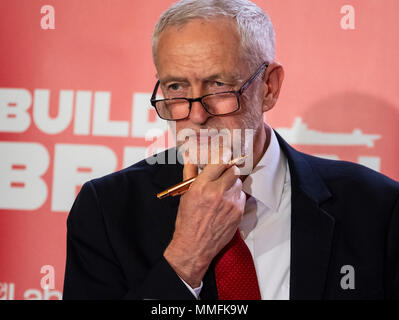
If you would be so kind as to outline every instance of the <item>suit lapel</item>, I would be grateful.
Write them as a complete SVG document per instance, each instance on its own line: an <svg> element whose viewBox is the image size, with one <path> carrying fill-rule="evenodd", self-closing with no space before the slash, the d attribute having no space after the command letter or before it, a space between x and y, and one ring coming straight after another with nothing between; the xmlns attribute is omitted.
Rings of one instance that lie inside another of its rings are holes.
<svg viewBox="0 0 399 320"><path fill-rule="evenodd" d="M290 299L321 299L323 296L328 269L334 228L334 218L321 208L323 202L331 198L331 195L318 173L313 169L304 155L292 148L276 133L281 147L287 158L289 163L291 178L291 253L290 276Z"/></svg>
<svg viewBox="0 0 399 320"><path fill-rule="evenodd" d="M324 211L310 198L300 190L292 190L291 240L290 298L291 299L321 299L323 295L328 269L334 225L334 219Z"/></svg>

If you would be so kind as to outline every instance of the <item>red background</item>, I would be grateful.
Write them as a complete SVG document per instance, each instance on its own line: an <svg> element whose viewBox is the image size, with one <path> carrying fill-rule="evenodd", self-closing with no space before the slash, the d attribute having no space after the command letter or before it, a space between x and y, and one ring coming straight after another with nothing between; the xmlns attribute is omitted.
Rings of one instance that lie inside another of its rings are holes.
<svg viewBox="0 0 399 320"><path fill-rule="evenodd" d="M123 149L127 146L149 146L143 137L132 137L132 97L134 93L151 93L156 80L155 71L151 57L151 38L154 26L159 16L173 1L167 0L130 1L92 0L1 0L0 5L0 36L2 47L0 54L0 88L19 88L28 90L33 95L35 89L50 89L50 117L57 117L59 93L63 90L107 91L111 93L111 110L110 119L129 122L129 137L112 137L74 134L72 121L65 131L51 136L39 130L32 119L29 129L21 133L0 132L0 141L38 142L46 148L50 157L50 164L42 178L48 186L48 198L39 209L34 211L0 208L0 283L14 284L15 294L11 298L24 299L24 291L32 288L40 290L41 268L45 264L55 268L55 290L62 292L65 261L65 240L67 212L53 212L51 206L55 145L61 143L99 145L112 149L118 158L117 169L123 168ZM256 3L268 12L275 26L277 59L285 68L285 80L278 104L265 118L275 128L292 127L295 117L301 117L310 129L325 132L351 133L355 129L361 129L363 133L382 135L373 147L357 146L296 145L297 148L310 153L335 155L342 159L357 162L359 156L380 157L380 172L399 180L399 167L396 160L399 154L398 136L399 90L399 2L395 0L257 0ZM340 12L343 5L351 5L355 10L355 30L343 30L340 20L346 15ZM42 29L41 22L44 15L40 11L43 5L52 5L55 11L55 29ZM32 116L32 105L27 112Z"/></svg>

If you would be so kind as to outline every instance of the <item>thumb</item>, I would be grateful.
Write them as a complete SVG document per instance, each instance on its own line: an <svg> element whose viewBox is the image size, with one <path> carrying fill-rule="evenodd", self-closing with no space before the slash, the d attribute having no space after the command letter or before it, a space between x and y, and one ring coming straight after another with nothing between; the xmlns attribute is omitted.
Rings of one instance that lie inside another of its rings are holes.
<svg viewBox="0 0 399 320"><path fill-rule="evenodd" d="M189 162L186 162L183 169L183 181L190 179L197 176L198 174L198 166Z"/></svg>

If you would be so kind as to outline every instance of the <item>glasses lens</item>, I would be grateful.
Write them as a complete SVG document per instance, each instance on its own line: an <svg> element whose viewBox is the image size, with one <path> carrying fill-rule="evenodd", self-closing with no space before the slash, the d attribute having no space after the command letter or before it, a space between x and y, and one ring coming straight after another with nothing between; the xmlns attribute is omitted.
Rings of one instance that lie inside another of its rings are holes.
<svg viewBox="0 0 399 320"><path fill-rule="evenodd" d="M157 102L156 103L156 107L160 117L164 119L171 120L183 119L187 117L189 113L189 103L187 100L183 99L169 99L171 100L165 99L167 100L161 100Z"/></svg>
<svg viewBox="0 0 399 320"><path fill-rule="evenodd" d="M238 109L238 101L237 96L233 93L220 93L204 97L202 101L208 112L214 115L221 115L231 113Z"/></svg>

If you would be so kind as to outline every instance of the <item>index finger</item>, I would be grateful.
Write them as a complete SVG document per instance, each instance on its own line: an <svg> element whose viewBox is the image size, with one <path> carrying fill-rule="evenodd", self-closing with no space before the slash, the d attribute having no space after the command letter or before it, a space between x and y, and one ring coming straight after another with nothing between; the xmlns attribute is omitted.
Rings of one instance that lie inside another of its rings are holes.
<svg viewBox="0 0 399 320"><path fill-rule="evenodd" d="M208 164L203 170L204 176L208 178L209 181L213 181L219 178L226 170L239 163L246 158L246 156L242 156L232 160L227 163L217 164Z"/></svg>
<svg viewBox="0 0 399 320"><path fill-rule="evenodd" d="M224 163L220 164L210 164L206 165L197 179L203 179L209 181L213 181L218 179L228 168L232 166L231 164L227 163Z"/></svg>

